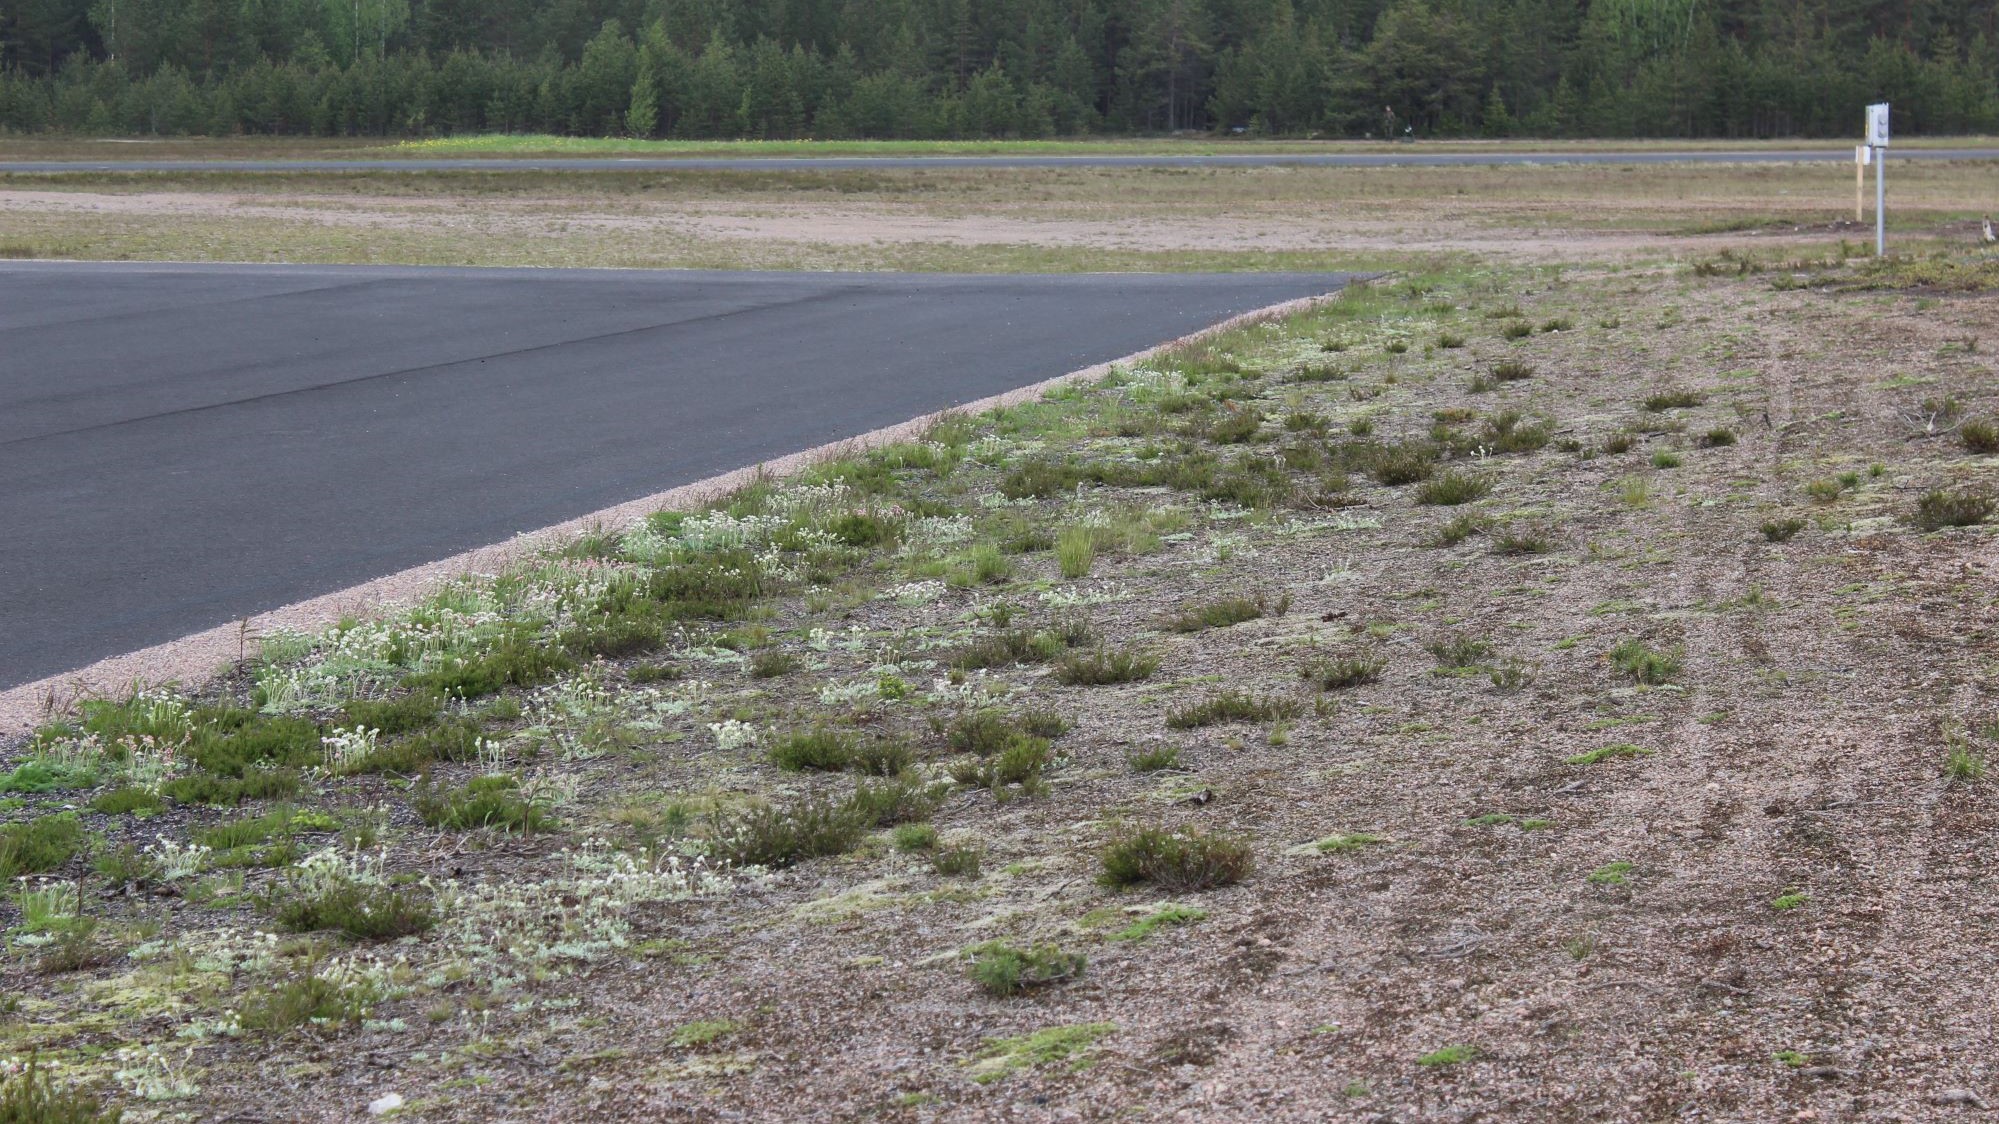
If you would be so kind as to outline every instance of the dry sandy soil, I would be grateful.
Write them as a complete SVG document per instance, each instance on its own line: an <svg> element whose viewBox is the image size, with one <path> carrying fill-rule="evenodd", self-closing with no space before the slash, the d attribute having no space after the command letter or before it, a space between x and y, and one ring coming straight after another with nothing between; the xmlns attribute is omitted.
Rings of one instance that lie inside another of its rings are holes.
<svg viewBox="0 0 1999 1124"><path fill-rule="evenodd" d="M55 961L62 922L10 937L0 1052L40 1050L139 1117L339 1121L393 1092L405 1117L429 1120L1570 1120L1973 1119L1999 1100L1994 783L1992 532L1984 525L1928 531L1913 521L1925 495L1991 495L1995 460L1968 447L1999 409L1990 354L1999 316L1989 295L1841 289L1848 267L1750 269L1713 265L1482 266L1373 288L1103 385L939 430L930 443L781 486L742 508L876 543L773 551L766 590L733 620L686 622L653 650L448 708L499 748L424 768L447 787L493 771L515 777L558 825L530 834L427 825L405 769L292 765L296 794L235 809L170 806L149 818L82 811L95 842L46 872L81 884L93 963ZM870 780L776 767L772 747L821 725L907 745L938 841L904 850L886 824L828 855L684 883L669 873L744 832L757 807L845 797ZM351 885L400 888L434 905L428 932L372 944L325 931L257 937L301 890L298 861L363 833L383 857ZM252 684L316 683L286 709L332 733L344 693L403 697L408 666L327 672L359 639L277 650L211 691L252 702ZM1105 850L1142 825L1221 838L1245 849L1249 868L1215 886L1106 885ZM210 854L199 870L130 881L89 873L89 856L240 820L284 803L329 813ZM1046 709L1069 721L1024 791L984 782L948 732L984 701L1005 716ZM579 549L527 582L523 613L657 564L654 537ZM993 941L1083 955L1086 967L1012 998L983 991L967 969ZM1098 687L1062 683L1052 636L1079 621L1104 648L1157 658L1149 677ZM60 814L124 783L113 753L95 785L17 798L10 821ZM1384 484L1383 449L1448 449L1426 483ZM1259 719L1189 725L1186 709L1235 691L1274 709ZM1263 616L1186 632L1174 618L1231 598L1262 599ZM980 642L1043 631L1014 661L951 675ZM1300 673L1339 658L1379 665L1372 681L1326 689ZM1214 479L1139 480L1132 472L1219 457ZM279 999L314 979L330 1004L289 1020ZM1061 573L1063 533L1095 548L1086 576ZM1457 505L1424 488L1461 475L1490 489ZM478 616L500 595L478 583L450 604ZM977 853L979 871L939 872L937 849ZM1033 487L1063 462L1117 470Z"/></svg>

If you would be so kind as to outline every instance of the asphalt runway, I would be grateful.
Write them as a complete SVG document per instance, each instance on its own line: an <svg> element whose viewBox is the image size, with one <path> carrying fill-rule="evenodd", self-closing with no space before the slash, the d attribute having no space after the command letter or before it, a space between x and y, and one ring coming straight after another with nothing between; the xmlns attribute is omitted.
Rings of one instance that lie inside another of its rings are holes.
<svg viewBox="0 0 1999 1124"><path fill-rule="evenodd" d="M1338 289L1348 278L1327 274L984 276L0 262L0 656L1 690L743 467L1116 358L1250 310Z"/></svg>
<svg viewBox="0 0 1999 1124"><path fill-rule="evenodd" d="M1119 167L1201 168L1279 166L1364 168L1412 166L1746 164L1803 162L1852 163L1852 149L1635 151L1617 152L1423 152L1419 147L1384 146L1380 152L1273 154L1084 154L1072 155L868 157L675 157L419 158L284 160L176 160L0 161L0 173L118 172L241 172L264 173L305 172L565 171L761 171L1002 168ZM1899 148L1891 150L1890 163L1908 160L1999 160L1999 147Z"/></svg>

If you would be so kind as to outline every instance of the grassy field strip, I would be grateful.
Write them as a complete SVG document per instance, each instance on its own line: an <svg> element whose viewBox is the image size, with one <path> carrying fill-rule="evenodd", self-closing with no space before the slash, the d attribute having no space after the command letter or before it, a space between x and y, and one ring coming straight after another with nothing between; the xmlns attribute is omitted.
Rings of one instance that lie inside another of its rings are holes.
<svg viewBox="0 0 1999 1124"><path fill-rule="evenodd" d="M1807 257L1869 240L1872 230L1853 222L1850 175L1834 166L1784 164L1748 166L917 170L604 173L582 178L543 172L0 176L1 256L82 259L1008 272L1236 270L1380 270L1458 268L1474 257L1521 262L1690 260L1742 242ZM1980 217L1995 206L1988 163L1938 160L1898 169L1890 228L1902 248L1975 243Z"/></svg>

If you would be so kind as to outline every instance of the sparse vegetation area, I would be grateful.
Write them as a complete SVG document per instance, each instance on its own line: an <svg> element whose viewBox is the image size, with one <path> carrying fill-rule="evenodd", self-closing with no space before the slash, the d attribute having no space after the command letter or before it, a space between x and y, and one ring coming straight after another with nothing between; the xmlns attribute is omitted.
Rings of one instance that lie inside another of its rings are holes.
<svg viewBox="0 0 1999 1124"><path fill-rule="evenodd" d="M94 1103L222 1116L268 1066L324 1063L312 1086L331 1111L357 1115L393 1085L423 1113L560 1114L597 1085L645 1106L685 1097L740 1115L770 1114L769 1087L806 1106L978 1116L1038 1097L1170 1111L1181 1076L1267 1074L1314 1106L1397 1115L1408 1083L1496 1115L1621 1115L1698 1103L1740 1118L1787 1118L1833 1085L1919 1120L1931 1089L1973 1088L1969 1065L1927 1053L1888 1080L1857 1059L1824 1076L1769 1062L1773 1044L1848 1042L1851 1010L1776 1004L1845 969L1800 953L1796 934L1869 957L1868 1001L1901 1013L1869 1030L1900 1049L1990 1012L1970 987L1946 1016L1910 998L1951 978L1953 928L1980 924L1995 718L1977 688L1990 471L1966 429L1913 437L1907 404L1955 397L1965 418L1999 414L1978 361L1932 323L1990 313L1918 293L1773 290L1766 271L1695 273L1640 266L1535 277L1511 270L1412 273L1026 403L619 529L317 634L274 633L235 673L201 689L92 700L7 745L0 786L8 1055L59 1060L47 1088ZM1593 1019L1641 1026L1701 1081L1645 1070L1604 1094ZM1812 310L1841 300L1881 300L1900 333L1849 345ZM1894 834L1949 893L1915 893L1899 871L1849 857ZM1187 1111L1251 1119L1269 1106L1220 1092ZM1715 1036L1724 1000L1732 1018L1767 1038ZM1287 1020L1250 1025L1244 994Z"/></svg>

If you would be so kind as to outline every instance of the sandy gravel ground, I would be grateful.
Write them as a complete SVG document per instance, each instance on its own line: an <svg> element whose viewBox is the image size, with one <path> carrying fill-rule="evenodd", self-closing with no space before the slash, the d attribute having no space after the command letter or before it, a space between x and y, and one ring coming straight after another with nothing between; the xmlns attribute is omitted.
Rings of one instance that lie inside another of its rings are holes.
<svg viewBox="0 0 1999 1124"><path fill-rule="evenodd" d="M1994 783L1945 774L1948 743L1995 755L1993 535L1985 526L1925 533L1908 523L1919 497L1940 488L1990 492L1996 461L1913 421L1925 400L1954 399L1961 421L1999 415L1991 355L1999 314L1989 296L1775 290L1770 278L1616 269L1459 275L1431 291L1396 289L1363 318L1319 312L1230 338L1228 352L1267 370L1211 418L1259 405L1271 414L1250 457L1370 433L1396 442L1517 412L1552 424L1546 448L1467 459L1492 493L1466 506L1440 507L1360 477L1324 500L1253 520L1158 489L1083 488L1006 509L1052 529L1181 506L1187 529L1064 582L1048 552L1021 555L1010 585L785 600L760 624L802 667L762 681L704 647L666 653L705 679L700 706L625 750L567 765L587 793L562 836L433 832L414 826L392 777L358 776L326 790L329 806L393 808L396 869L466 884L546 878L581 834L622 838L684 799L697 808L842 791L841 778L778 771L757 747L720 748L705 724L731 712L790 729L842 712L824 692L898 668L916 677L986 629L967 614L1006 599L1030 628L1080 614L1103 641L1161 657L1151 680L1108 687L1065 686L1034 665L993 670L1014 698L1068 716L1045 794L1003 802L958 788L933 818L945 841L983 851L980 876L945 876L884 837L723 893L633 908L629 950L488 993L481 981L429 975L463 951L420 937L376 951L411 961L408 992L375 1008L368 1026L188 1040L197 1093L140 1111L247 1120L348 1120L391 1091L424 1120L1973 1120L1999 1101ZM6 984L28 998L10 1045L164 1041L264 980L97 971L42 977L15 960ZM1198 828L1249 841L1256 870L1237 886L1177 893L1100 886L1100 848L1131 822ZM1118 457L1184 423L1107 389L1003 418L991 432L1011 456ZM1016 998L985 996L965 977L964 950L992 939L1086 952L1081 977ZM161 915L197 961L212 934L259 924L247 903L106 905ZM1172 728L1166 714L1230 688L1299 704L1290 719ZM1185 635L1165 627L1169 614L1228 596L1261 596L1281 612ZM1301 664L1350 653L1382 661L1378 681L1321 694L1299 680ZM934 770L949 753L920 710L886 705L859 722L912 737ZM1637 683L1610 656L1630 640L1681 659L1661 683ZM1430 650L1458 638L1488 644L1478 671L1452 674ZM1173 903L1203 915L1134 940L1119 931ZM946 484L990 496L998 475L967 462ZM1139 773L1132 753L1173 746L1175 767ZM1532 377L1472 389L1505 360L1527 364ZM621 693L639 660L616 660L599 672ZM1695 390L1692 405L1646 409L1648 395ZM1034 591L1108 594L1065 610ZM1802 523L1785 543L1759 529L1786 516ZM182 825L108 823L116 838ZM1633 751L1590 764L1571 758L1623 744ZM352 953L301 939L299 957ZM1464 515L1479 518L1456 543L1442 533ZM1544 328L1509 342L1505 323ZM1344 378L1300 378L1327 362Z"/></svg>

